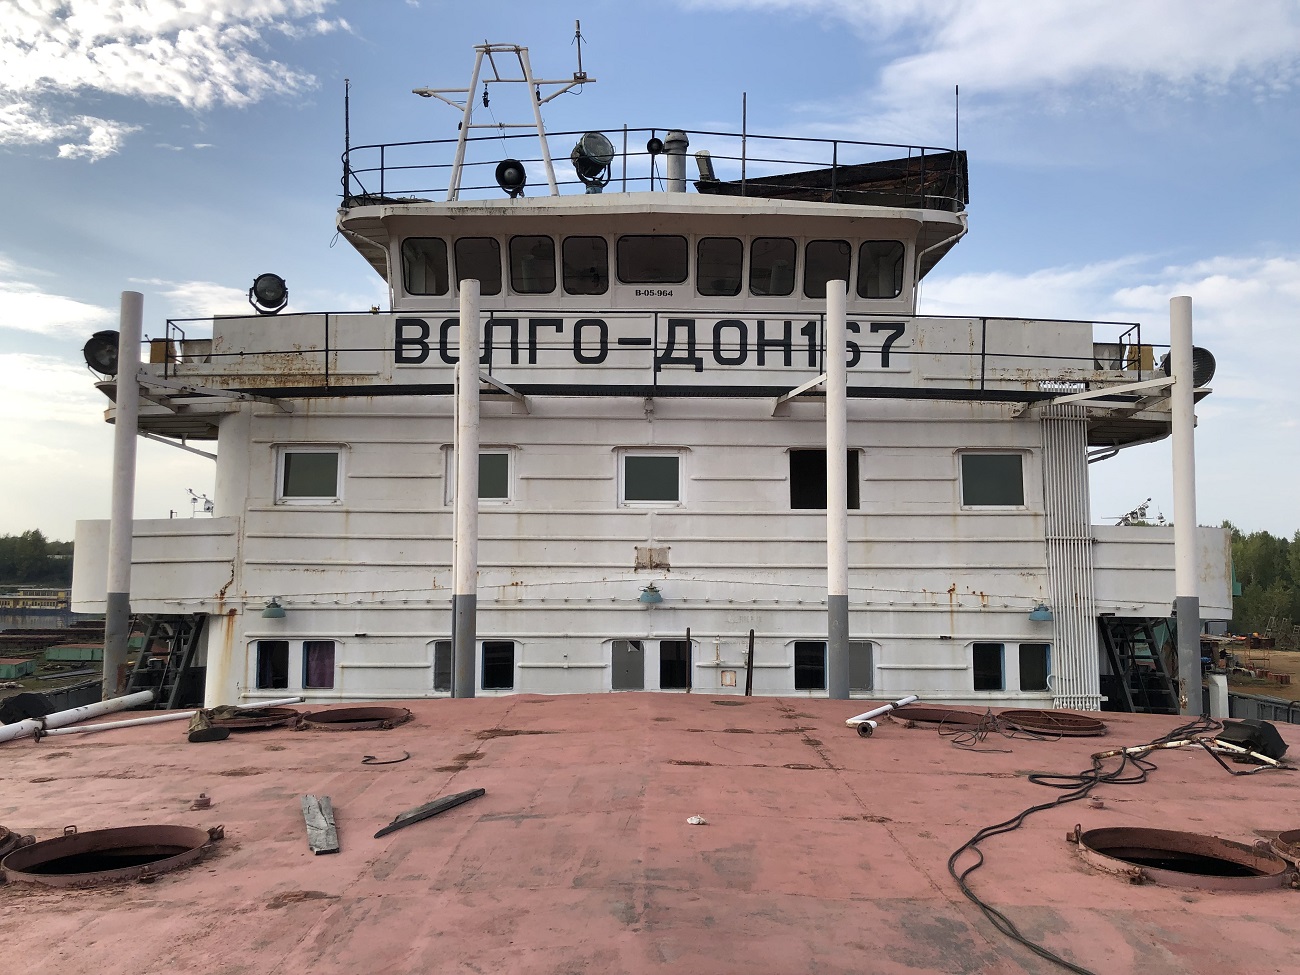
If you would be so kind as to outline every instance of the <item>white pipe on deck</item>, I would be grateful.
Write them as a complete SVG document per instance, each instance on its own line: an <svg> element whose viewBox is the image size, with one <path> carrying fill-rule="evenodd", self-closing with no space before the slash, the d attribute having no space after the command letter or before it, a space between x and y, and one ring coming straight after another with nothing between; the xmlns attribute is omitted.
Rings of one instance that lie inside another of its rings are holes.
<svg viewBox="0 0 1300 975"><path fill-rule="evenodd" d="M38 719L28 719L8 725L0 726L0 742L12 740L53 728L59 728L86 719L138 706L152 702L155 696L151 689L50 714Z"/></svg>

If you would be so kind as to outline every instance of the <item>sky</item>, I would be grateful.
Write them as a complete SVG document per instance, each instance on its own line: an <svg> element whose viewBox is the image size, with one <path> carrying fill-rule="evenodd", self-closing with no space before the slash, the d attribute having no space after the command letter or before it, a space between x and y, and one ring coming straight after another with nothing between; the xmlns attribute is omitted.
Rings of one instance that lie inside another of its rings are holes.
<svg viewBox="0 0 1300 975"><path fill-rule="evenodd" d="M499 0L487 5L415 0L10 0L0 5L0 171L6 183L0 249L0 535L38 528L51 538L72 539L76 520L109 517L112 430L80 350L93 331L116 327L122 290L144 293L144 333L162 335L166 319L249 312L245 294L255 275L274 270L290 283L290 312L388 307L384 284L333 228L340 187L344 78L350 79L352 144L450 137L458 120L450 107L411 95L411 88L464 86L475 42L526 44L537 75L567 78L576 67L572 22L582 19L584 71L598 82L547 104L549 130L653 126L739 131L743 93L751 132L949 146L954 143L954 86L960 86L960 146L970 154L970 233L923 282L920 313L1142 322L1145 341L1167 342L1169 298L1192 296L1196 341L1219 361L1212 394L1197 407L1198 522L1290 536L1300 528L1300 151L1300 5L1293 0L719 0L590 0L580 5ZM1150 515L1173 513L1168 442L1130 449L1091 468L1094 522L1111 523L1150 497ZM170 447L139 441L136 517L191 516L191 492L212 495L213 462Z"/></svg>

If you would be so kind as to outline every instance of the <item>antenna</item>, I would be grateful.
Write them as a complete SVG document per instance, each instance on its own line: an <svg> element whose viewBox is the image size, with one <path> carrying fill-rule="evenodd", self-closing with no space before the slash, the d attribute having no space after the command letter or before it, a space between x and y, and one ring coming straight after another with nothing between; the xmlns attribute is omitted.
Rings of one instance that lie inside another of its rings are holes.
<svg viewBox="0 0 1300 975"><path fill-rule="evenodd" d="M344 119L345 151L343 155L343 193L344 205L346 205L349 197L350 165L350 79L345 78Z"/></svg>
<svg viewBox="0 0 1300 975"><path fill-rule="evenodd" d="M959 85L954 85L955 117L955 138L954 151L960 151L960 110Z"/></svg>
<svg viewBox="0 0 1300 975"><path fill-rule="evenodd" d="M587 77L582 67L582 38L580 20L575 20L575 33L574 38L577 49L577 70L573 76L575 81L585 81Z"/></svg>

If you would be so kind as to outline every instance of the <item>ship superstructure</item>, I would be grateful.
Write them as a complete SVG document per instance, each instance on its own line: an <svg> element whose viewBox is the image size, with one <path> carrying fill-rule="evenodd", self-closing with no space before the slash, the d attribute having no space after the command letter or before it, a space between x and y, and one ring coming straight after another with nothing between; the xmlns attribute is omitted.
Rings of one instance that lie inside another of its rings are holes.
<svg viewBox="0 0 1300 975"><path fill-rule="evenodd" d="M961 150L652 128L546 134L540 120L547 91L517 45L481 45L467 90L419 89L464 111L455 140L347 148L338 230L389 285L389 310L268 314L171 323L140 370L142 435L217 444L213 518L135 522L131 607L172 641L177 670L201 668L207 705L302 692L309 700L398 699L451 693L456 391L461 281L478 281L481 327L475 693L666 690L818 696L827 692L827 469L846 471L850 690L854 696L1088 708L1179 709L1165 648L1173 591L1172 529L1090 525L1087 465L1127 446L1168 436L1170 416L1157 348L1135 323L916 315L919 282L967 231L967 167ZM828 282L846 282L846 463L828 465L825 386ZM526 88L536 121L529 134L477 136L472 105L483 79ZM74 609L102 608L106 522L78 525ZM1227 537L1207 528L1199 533L1202 616L1229 618ZM285 304L270 280L261 310ZM567 156L577 178L557 176Z"/></svg>

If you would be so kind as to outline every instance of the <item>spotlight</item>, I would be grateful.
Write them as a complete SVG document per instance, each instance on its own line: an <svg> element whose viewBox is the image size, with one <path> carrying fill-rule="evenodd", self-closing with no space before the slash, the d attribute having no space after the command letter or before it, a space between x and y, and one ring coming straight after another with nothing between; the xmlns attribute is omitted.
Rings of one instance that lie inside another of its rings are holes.
<svg viewBox="0 0 1300 975"><path fill-rule="evenodd" d="M265 273L257 276L248 294L249 302L260 315L274 315L283 309L287 303L288 297L287 285L283 278L273 273Z"/></svg>
<svg viewBox="0 0 1300 975"><path fill-rule="evenodd" d="M106 376L115 376L118 370L118 357L119 333L113 329L94 333L83 348L83 355L88 366L94 371Z"/></svg>
<svg viewBox="0 0 1300 975"><path fill-rule="evenodd" d="M610 169L615 153L614 147L608 138L598 132L589 132L582 136L573 150L570 157L579 180L586 185L588 193L599 193L610 180Z"/></svg>

